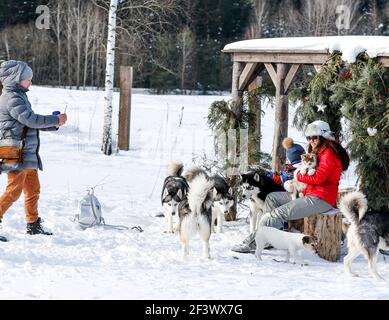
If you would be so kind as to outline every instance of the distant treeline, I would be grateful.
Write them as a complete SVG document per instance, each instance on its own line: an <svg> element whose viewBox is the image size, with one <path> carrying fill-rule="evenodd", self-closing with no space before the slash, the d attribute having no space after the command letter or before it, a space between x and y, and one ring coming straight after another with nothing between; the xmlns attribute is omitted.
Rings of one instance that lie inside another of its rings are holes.
<svg viewBox="0 0 389 320"><path fill-rule="evenodd" d="M290 36L314 36L348 34L389 35L389 1L382 0L171 0L127 0L121 2L118 13L117 53L116 57L117 65L132 65L134 69L134 86L153 89L160 93L175 89L198 90L204 93L217 90L229 90L231 81L231 66L230 57L220 51L226 43L252 38ZM107 10L110 0L0 0L0 60L19 59L27 62L34 68L34 82L38 84L83 87L104 87L107 26ZM350 14L350 27L346 30L338 30L336 25L337 7L342 4L346 5ZM35 24L37 17L36 8L40 5L47 5L50 10L49 29L38 29Z"/></svg>

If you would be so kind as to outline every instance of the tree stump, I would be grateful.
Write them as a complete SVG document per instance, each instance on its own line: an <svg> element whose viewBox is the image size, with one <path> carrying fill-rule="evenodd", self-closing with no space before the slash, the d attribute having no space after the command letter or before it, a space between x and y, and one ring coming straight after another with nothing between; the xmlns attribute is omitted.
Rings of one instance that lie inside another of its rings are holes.
<svg viewBox="0 0 389 320"><path fill-rule="evenodd" d="M297 220L289 220L288 223L288 229L291 230L292 228L297 230L301 232L302 233L304 233L304 219L299 219Z"/></svg>
<svg viewBox="0 0 389 320"><path fill-rule="evenodd" d="M326 260L334 262L339 260L341 251L341 240L342 218L342 214L339 212L335 214L320 214L311 216L304 218L304 234L314 236L318 239L317 250L320 257Z"/></svg>

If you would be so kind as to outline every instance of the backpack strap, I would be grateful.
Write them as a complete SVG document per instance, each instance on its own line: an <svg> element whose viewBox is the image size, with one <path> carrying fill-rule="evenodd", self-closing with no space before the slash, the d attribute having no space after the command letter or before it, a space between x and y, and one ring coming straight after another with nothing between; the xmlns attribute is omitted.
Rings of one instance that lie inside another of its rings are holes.
<svg viewBox="0 0 389 320"><path fill-rule="evenodd" d="M27 132L29 128L26 126L24 126L23 131L21 136L21 140L23 140L24 141L27 135Z"/></svg>

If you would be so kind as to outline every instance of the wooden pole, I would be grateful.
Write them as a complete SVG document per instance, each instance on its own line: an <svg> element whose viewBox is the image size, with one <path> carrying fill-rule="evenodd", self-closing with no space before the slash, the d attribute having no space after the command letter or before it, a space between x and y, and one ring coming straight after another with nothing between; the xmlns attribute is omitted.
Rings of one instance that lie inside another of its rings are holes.
<svg viewBox="0 0 389 320"><path fill-rule="evenodd" d="M275 79L276 81L276 100L275 123L274 134L273 138L272 161L272 166L273 170L281 170L282 165L285 161L285 151L282 146L282 142L284 138L288 136L288 98L284 84L288 69L288 65L281 63L277 63L277 71Z"/></svg>
<svg viewBox="0 0 389 320"><path fill-rule="evenodd" d="M130 66L120 66L120 95L119 118L118 141L118 149L121 150L128 151L130 143L130 131L131 109L131 102L132 80L132 76L133 68Z"/></svg>
<svg viewBox="0 0 389 320"><path fill-rule="evenodd" d="M239 81L243 68L243 64L239 62L233 62L232 83L232 110L238 119L240 118L242 109L242 103L241 99L243 94L242 90L239 90ZM227 179L231 187L232 186L235 190L239 183L238 179L239 175L238 169L234 167L227 169ZM230 209L229 213L225 214L226 221L236 220L237 208L237 195L234 191L234 205ZM236 160L239 155L238 148L235 142L235 150L227 150L226 154L230 164L235 165ZM235 129L235 136L236 138L238 127L235 118L231 118L230 124L231 124L230 129ZM228 146L232 145L231 141L229 141ZM229 140L231 140L231 131L230 134Z"/></svg>
<svg viewBox="0 0 389 320"><path fill-rule="evenodd" d="M261 120L261 96L251 96L249 99L249 111L254 114L255 114L255 118L249 127L249 151L254 150L260 152ZM262 86L262 77L256 77L255 80L250 83L248 89L249 94L256 90L258 88ZM257 159L249 154L249 164L256 164ZM253 138L257 138L257 141L252 141Z"/></svg>

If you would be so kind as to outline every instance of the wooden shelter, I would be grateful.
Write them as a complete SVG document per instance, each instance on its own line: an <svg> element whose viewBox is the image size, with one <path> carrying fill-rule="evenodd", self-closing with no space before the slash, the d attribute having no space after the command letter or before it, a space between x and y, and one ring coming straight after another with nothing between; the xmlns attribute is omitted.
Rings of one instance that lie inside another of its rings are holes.
<svg viewBox="0 0 389 320"><path fill-rule="evenodd" d="M243 93L256 78L262 70L266 69L276 89L276 105L272 155L272 170L279 170L285 158L285 153L282 147L282 141L288 134L288 90L298 70L301 65L313 65L317 72L331 57L329 48L335 51L339 41L347 50L373 47L375 49L373 53L384 66L389 67L389 37L381 36L344 36L342 37L315 37L259 39L236 42L225 46L223 52L231 54L233 64L232 77L232 101L238 106Z"/></svg>
<svg viewBox="0 0 389 320"><path fill-rule="evenodd" d="M365 51L370 56L376 57L385 67L389 67L389 37L379 36L338 36L336 37L314 37L261 39L236 42L225 46L223 52L231 54L233 64L232 77L232 100L236 110L232 110L238 115L240 112L240 101L244 91L248 90L254 82L261 83L255 80L263 69L267 71L276 89L276 100L275 121L273 137L272 162L272 170L280 170L285 158L285 152L282 146L283 139L288 136L288 91L297 72L301 65L313 65L317 71L331 59L331 52L337 51L342 52L343 61L354 62L358 53ZM337 261L340 257L340 244L342 224L342 216L340 212L329 214L321 214L294 221L290 221L290 225L307 234L317 236L318 240L317 249L320 257L330 261ZM340 196L344 192L339 192Z"/></svg>

